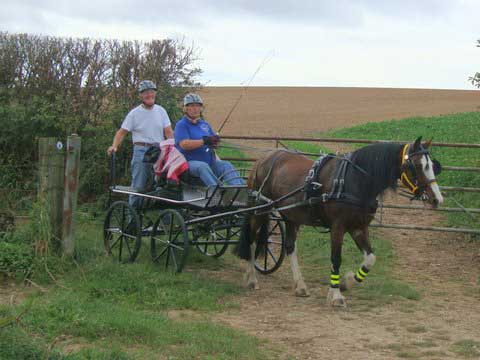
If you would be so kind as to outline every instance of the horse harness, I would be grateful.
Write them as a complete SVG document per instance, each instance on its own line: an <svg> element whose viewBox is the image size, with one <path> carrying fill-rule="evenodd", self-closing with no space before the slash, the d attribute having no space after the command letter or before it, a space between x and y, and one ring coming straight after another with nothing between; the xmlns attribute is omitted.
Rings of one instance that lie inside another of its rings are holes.
<svg viewBox="0 0 480 360"><path fill-rule="evenodd" d="M378 206L378 202L376 199L370 202L366 203L353 194L349 193L345 186L345 178L349 165L363 174L367 176L372 176L363 169L352 161L353 153L346 153L343 157L339 157L332 154L323 154L316 160L306 176L304 188L305 196L305 200L325 203L329 201L334 201L341 202L367 209L374 214ZM331 158L337 158L339 161L334 171L333 177L332 188L329 192L322 192L323 185L314 180L316 180L321 169Z"/></svg>

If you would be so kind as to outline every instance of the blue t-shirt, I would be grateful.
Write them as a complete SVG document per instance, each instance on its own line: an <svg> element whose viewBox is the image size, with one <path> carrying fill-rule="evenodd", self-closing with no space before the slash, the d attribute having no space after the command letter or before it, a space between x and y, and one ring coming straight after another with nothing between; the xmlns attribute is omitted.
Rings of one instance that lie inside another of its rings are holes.
<svg viewBox="0 0 480 360"><path fill-rule="evenodd" d="M180 147L179 143L184 140L197 140L202 139L203 136L213 136L215 134L210 125L204 119L200 119L196 124L191 123L184 115L177 123L174 131L175 143L177 148L185 157L187 161L195 160L205 162L211 165L215 160L215 155L214 151L205 145L193 150L187 151Z"/></svg>

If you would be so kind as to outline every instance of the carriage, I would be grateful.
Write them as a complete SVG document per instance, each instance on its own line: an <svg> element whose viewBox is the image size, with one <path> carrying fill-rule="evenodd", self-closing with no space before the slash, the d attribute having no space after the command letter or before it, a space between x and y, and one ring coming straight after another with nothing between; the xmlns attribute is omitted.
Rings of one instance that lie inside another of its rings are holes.
<svg viewBox="0 0 480 360"><path fill-rule="evenodd" d="M110 187L109 206L104 223L104 242L106 253L121 262L125 263L135 261L144 242L150 243L150 251L153 262L164 265L165 269L174 272L181 272L187 262L189 252L192 248L209 257L220 257L225 253L228 247L239 242L241 228L248 214L268 214L270 221L268 232L268 241L257 246L255 253L255 267L261 274L268 274L278 270L285 256L285 224L280 215L273 210L273 203L259 200L256 192L248 189L246 185L219 185L207 188L194 180L182 181L179 186L173 187L165 185L153 188L149 191L140 193L129 187L115 184L115 154L112 155L110 166ZM132 195L141 197L141 206L134 207L125 199L111 201L113 197L126 197Z"/></svg>

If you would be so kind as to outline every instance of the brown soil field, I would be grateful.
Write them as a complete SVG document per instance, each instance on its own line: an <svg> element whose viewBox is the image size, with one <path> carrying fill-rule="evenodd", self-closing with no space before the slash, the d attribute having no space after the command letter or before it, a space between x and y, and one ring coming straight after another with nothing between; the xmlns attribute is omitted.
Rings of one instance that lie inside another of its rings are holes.
<svg viewBox="0 0 480 360"><path fill-rule="evenodd" d="M416 89L362 88L295 87L252 87L248 88L236 87L204 87L200 93L205 103L205 117L217 130L240 97L241 98L222 131L222 135L308 136L335 128L349 127L356 124L417 116L428 116L453 113L476 111L480 110L480 91L440 90Z"/></svg>

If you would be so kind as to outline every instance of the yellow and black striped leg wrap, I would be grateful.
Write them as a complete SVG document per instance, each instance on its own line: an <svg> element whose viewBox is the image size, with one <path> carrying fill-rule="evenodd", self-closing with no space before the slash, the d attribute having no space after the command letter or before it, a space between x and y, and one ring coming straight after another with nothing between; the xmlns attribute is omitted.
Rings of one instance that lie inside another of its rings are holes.
<svg viewBox="0 0 480 360"><path fill-rule="evenodd" d="M330 278L330 282L331 288L339 288L340 286L340 275L332 272Z"/></svg>
<svg viewBox="0 0 480 360"><path fill-rule="evenodd" d="M369 270L369 269L364 266L362 266L356 273L354 277L356 281L360 283L364 281L368 274Z"/></svg>

